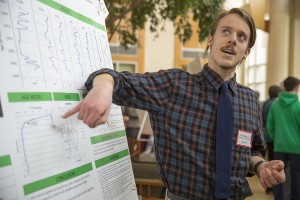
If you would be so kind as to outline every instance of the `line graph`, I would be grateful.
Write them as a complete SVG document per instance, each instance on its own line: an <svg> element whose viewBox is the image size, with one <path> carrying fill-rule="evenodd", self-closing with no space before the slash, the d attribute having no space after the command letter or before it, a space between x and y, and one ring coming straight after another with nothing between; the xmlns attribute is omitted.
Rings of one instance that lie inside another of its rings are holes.
<svg viewBox="0 0 300 200"><path fill-rule="evenodd" d="M35 70L41 67L40 64L37 63L37 60L35 60L28 55L26 53L24 49L23 48L23 43L26 43L26 41L23 41L23 37L22 36L24 31L31 31L29 30L28 29L28 25L29 21L27 18L27 17L29 14L29 12L25 9L19 6L18 16L17 21L18 26L17 28L17 32L19 37L18 42L20 55L21 55L26 63L27 64L33 66Z"/></svg>
<svg viewBox="0 0 300 200"><path fill-rule="evenodd" d="M104 57L105 61L105 65L107 68L111 68L112 66L111 54L110 52L109 43L108 43L106 35L102 34L100 34L100 41L101 47L104 49L102 50Z"/></svg>
<svg viewBox="0 0 300 200"><path fill-rule="evenodd" d="M85 42L86 40L85 45L86 45L85 48L87 53L87 57L89 64L90 68L91 66L91 71L94 71L92 67L91 54L90 49L92 44L91 44L89 36L87 31L85 31Z"/></svg>
<svg viewBox="0 0 300 200"><path fill-rule="evenodd" d="M94 41L94 45L95 43L96 49L94 50L94 54L98 56L96 57L95 58L96 62L95 65L98 66L96 65L100 66L104 66L103 60L105 60L101 57L102 53L100 50L101 48L99 46L98 38L99 38L96 32L93 31Z"/></svg>
<svg viewBox="0 0 300 200"><path fill-rule="evenodd" d="M57 48L57 43L56 43L53 29L54 29L52 21L52 18L47 9L41 7L37 7L33 9L37 11L34 14L36 22L37 30L38 41L42 47L40 51L43 64L43 68L45 72L45 79L47 86L52 87L61 87L62 85L62 79L61 72L59 69L59 63L58 54L59 52Z"/></svg>
<svg viewBox="0 0 300 200"><path fill-rule="evenodd" d="M18 145L19 153L22 158L23 162L22 161L24 175L27 176L43 173L47 170L55 169L61 167L66 162L80 162L84 160L86 156L84 152L83 143L87 136L86 137L85 129L81 127L82 125L78 124L71 118L63 120L53 116L58 112L52 109L52 112L41 112L36 113L32 111L27 111L23 113L17 113L16 118L17 126L19 130Z"/></svg>
<svg viewBox="0 0 300 200"><path fill-rule="evenodd" d="M67 58L64 45L63 40L63 35L62 22L59 22L59 27L58 25L59 31L59 41L58 39L60 46L60 52L63 58L62 59L63 67L64 67L63 69L69 72L71 72L71 71L68 66L67 63Z"/></svg>
<svg viewBox="0 0 300 200"><path fill-rule="evenodd" d="M42 83L45 79L44 75L40 56L39 47L36 43L36 33L35 26L30 22L34 19L31 13L31 5L25 5L13 4L14 10L15 11L14 15L15 19L13 23L12 23L15 30L15 42L17 47L17 51L19 55L19 63L22 67L20 70L23 77L23 84L28 83L32 85L37 85L38 83Z"/></svg>
<svg viewBox="0 0 300 200"><path fill-rule="evenodd" d="M70 29L72 29L72 34L71 34L73 37L73 44L72 42L75 51L73 55L74 55L74 58L76 58L75 63L78 67L79 66L78 70L74 69L77 70L75 71L79 71L80 74L81 75L77 77L80 79L80 76L84 78L85 74L82 57L81 53L80 42L79 37L80 39L79 31L78 33L77 27L74 26Z"/></svg>
<svg viewBox="0 0 300 200"><path fill-rule="evenodd" d="M73 118L71 116L71 118L64 119L60 125L53 125L56 129L60 130L62 137L64 149L65 156L67 160L70 160L74 162L78 162L85 158L85 154L81 152L82 148L83 148L82 141L86 139L87 137L85 130L82 126L74 125L77 123L73 122Z"/></svg>
<svg viewBox="0 0 300 200"><path fill-rule="evenodd" d="M47 48L49 53L48 58L51 65L55 71L57 73L58 73L58 69L54 61L54 47L52 43L53 43L51 39L48 35L49 35L49 17L46 17L45 19L46 29L44 33L44 36L48 43L48 44Z"/></svg>
<svg viewBox="0 0 300 200"><path fill-rule="evenodd" d="M55 9L39 2L33 3L30 1L11 0L7 2L9 12L11 16L11 27L7 27L7 29L11 28L14 34L13 38L17 49L21 79L24 87L29 87L33 86L44 85L48 88L71 88L75 85L78 87L82 86L89 74L98 69L105 67L112 67L112 61L108 42L105 30L100 30L97 27L86 22L84 18L81 20L76 19L72 14L68 15L63 14L59 9Z"/></svg>
<svg viewBox="0 0 300 200"><path fill-rule="evenodd" d="M63 149L57 144L61 144L61 136L54 131L50 131L53 124L53 119L52 114L42 114L34 117L25 115L17 117L19 123L20 129L20 141L19 139L20 152L23 158L23 162L24 172L25 175L34 174L47 170L59 167L61 164L63 157L61 157Z"/></svg>
<svg viewBox="0 0 300 200"><path fill-rule="evenodd" d="M73 64L72 57L70 50L73 46L68 42L70 38L69 37L66 31L67 30L65 18L57 14L54 14L52 18L53 31L54 39L56 42L57 53L58 63L60 68L60 72L62 79L62 86L65 88L73 88L76 84L76 80L74 74Z"/></svg>

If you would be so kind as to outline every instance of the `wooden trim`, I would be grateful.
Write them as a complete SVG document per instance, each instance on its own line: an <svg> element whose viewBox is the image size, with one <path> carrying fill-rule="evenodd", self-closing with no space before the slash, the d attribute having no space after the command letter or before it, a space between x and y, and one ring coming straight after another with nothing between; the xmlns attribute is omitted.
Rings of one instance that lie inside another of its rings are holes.
<svg viewBox="0 0 300 200"><path fill-rule="evenodd" d="M147 179L137 178L135 179L138 190L138 195L142 196L142 200L163 200L166 198L162 197L160 198L154 197L152 197L152 188L155 187L161 187L163 193L166 189L166 188L162 180L158 179ZM146 188L147 194L144 195L144 188Z"/></svg>

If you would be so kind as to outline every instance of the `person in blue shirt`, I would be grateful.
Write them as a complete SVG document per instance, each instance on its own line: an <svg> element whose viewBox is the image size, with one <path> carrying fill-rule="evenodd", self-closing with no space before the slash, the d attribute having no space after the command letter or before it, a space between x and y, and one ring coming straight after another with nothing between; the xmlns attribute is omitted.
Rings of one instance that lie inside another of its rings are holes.
<svg viewBox="0 0 300 200"><path fill-rule="evenodd" d="M267 146L268 158L268 160L272 160L274 159L273 150L273 140L268 136L267 131L266 124L267 126L267 119L270 108L272 104L278 97L278 93L284 90L279 86L277 85L273 85L271 86L270 86L268 91L269 95L269 99L268 99L263 103L262 108L262 113L264 133L264 138L266 142Z"/></svg>

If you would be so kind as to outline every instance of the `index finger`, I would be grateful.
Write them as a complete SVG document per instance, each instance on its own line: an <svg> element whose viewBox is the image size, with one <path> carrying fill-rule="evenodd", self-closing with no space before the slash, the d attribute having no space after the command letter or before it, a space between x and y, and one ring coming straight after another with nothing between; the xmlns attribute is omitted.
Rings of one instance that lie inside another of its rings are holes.
<svg viewBox="0 0 300 200"><path fill-rule="evenodd" d="M75 107L73 108L69 111L65 113L62 117L63 118L67 118L76 113L80 111L80 107L81 103L79 104Z"/></svg>
<svg viewBox="0 0 300 200"><path fill-rule="evenodd" d="M276 180L280 183L284 183L286 179L285 174L283 173L279 173L278 171L274 170L272 170L272 173Z"/></svg>

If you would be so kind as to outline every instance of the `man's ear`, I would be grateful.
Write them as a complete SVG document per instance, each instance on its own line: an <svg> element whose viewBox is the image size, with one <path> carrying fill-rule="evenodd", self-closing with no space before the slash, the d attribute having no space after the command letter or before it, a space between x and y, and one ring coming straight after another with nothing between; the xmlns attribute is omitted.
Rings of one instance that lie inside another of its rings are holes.
<svg viewBox="0 0 300 200"><path fill-rule="evenodd" d="M300 89L300 85L299 85L295 87L294 91L297 93L299 93Z"/></svg>
<svg viewBox="0 0 300 200"><path fill-rule="evenodd" d="M213 45L212 44L213 38L210 34L207 39L206 45L209 46Z"/></svg>
<svg viewBox="0 0 300 200"><path fill-rule="evenodd" d="M245 58L243 59L246 59L250 52L250 48L247 48L243 57Z"/></svg>

